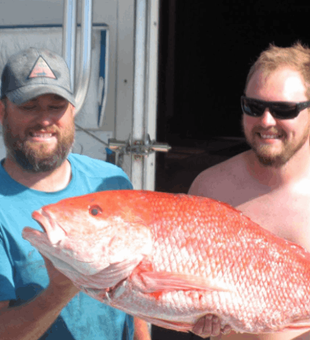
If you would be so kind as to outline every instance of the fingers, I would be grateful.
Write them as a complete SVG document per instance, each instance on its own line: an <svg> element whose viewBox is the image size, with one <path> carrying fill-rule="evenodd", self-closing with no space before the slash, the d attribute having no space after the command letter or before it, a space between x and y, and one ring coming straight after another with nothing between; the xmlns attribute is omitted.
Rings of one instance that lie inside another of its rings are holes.
<svg viewBox="0 0 310 340"><path fill-rule="evenodd" d="M73 295L79 292L79 290L73 283L70 279L55 267L50 259L41 254L45 262L46 268L49 276L50 282L50 286L51 286L58 290L70 291Z"/></svg>
<svg viewBox="0 0 310 340"><path fill-rule="evenodd" d="M221 333L223 334L227 334L231 332L232 329L231 326L227 325L226 324L222 330L221 328Z"/></svg>
<svg viewBox="0 0 310 340"><path fill-rule="evenodd" d="M195 325L194 326L192 330L193 333L203 338L206 338L211 336L215 336L219 335L221 331L219 318L215 315L207 314L207 315L199 319Z"/></svg>
<svg viewBox="0 0 310 340"><path fill-rule="evenodd" d="M221 326L219 318L215 316L213 316L212 321L212 327L211 336L216 336L220 334L221 332Z"/></svg>
<svg viewBox="0 0 310 340"><path fill-rule="evenodd" d="M194 326L192 330L193 333L203 338L206 338L212 336L217 336L221 334L227 334L232 330L230 326L226 324L222 330L220 320L217 316L210 314L208 314L198 320Z"/></svg>
<svg viewBox="0 0 310 340"><path fill-rule="evenodd" d="M211 335L212 327L212 315L207 315L202 318L200 318L194 326L192 330L193 333L203 338L208 337Z"/></svg>

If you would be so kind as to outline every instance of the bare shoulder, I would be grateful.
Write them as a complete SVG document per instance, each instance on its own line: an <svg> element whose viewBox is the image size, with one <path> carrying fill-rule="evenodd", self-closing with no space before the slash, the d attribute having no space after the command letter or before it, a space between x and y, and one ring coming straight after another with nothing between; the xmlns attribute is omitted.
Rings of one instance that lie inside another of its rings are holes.
<svg viewBox="0 0 310 340"><path fill-rule="evenodd" d="M190 187L189 194L208 197L223 201L229 202L230 198L227 196L233 193L237 189L239 190L244 184L245 176L249 176L246 168L246 164L245 160L247 152L245 152L233 157L228 160L207 169L198 175Z"/></svg>

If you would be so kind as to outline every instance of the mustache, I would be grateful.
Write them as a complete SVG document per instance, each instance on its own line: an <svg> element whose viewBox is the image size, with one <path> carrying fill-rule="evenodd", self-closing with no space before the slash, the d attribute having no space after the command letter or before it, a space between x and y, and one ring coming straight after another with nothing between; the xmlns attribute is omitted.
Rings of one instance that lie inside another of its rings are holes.
<svg viewBox="0 0 310 340"><path fill-rule="evenodd" d="M49 133L58 134L60 130L59 129L56 125L49 126L47 127L43 127L43 126L39 124L35 126L27 129L26 131L26 135L27 135L31 132L42 132Z"/></svg>
<svg viewBox="0 0 310 340"><path fill-rule="evenodd" d="M282 129L274 128L276 127L266 128L259 127L255 127L252 129L252 133L263 133L268 134L281 135L285 135L285 133Z"/></svg>

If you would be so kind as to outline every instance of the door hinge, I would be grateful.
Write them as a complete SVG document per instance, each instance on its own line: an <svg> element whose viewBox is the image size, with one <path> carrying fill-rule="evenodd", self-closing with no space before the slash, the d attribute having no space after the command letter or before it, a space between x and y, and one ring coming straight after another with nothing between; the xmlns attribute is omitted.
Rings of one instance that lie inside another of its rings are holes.
<svg viewBox="0 0 310 340"><path fill-rule="evenodd" d="M146 141L140 140L133 140L132 141L130 137L127 141L120 141L113 138L108 140L108 148L113 151L117 153L118 162L115 163L120 166L122 165L124 155L133 155L137 159L142 157L146 157L151 154L155 152L167 152L172 148L166 143L160 143L154 140L151 141L150 137L148 134Z"/></svg>

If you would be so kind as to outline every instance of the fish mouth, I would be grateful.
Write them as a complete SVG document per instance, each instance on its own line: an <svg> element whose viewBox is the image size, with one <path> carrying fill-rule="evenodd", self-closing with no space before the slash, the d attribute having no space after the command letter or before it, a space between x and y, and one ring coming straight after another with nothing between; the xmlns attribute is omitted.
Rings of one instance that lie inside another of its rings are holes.
<svg viewBox="0 0 310 340"><path fill-rule="evenodd" d="M32 218L38 222L43 230L42 234L46 236L51 245L54 249L58 248L60 250L54 254L57 258L60 254L55 254L62 251L64 256L70 259L72 258L72 252L65 246L65 242L68 237L67 232L62 228L61 224L57 222L57 219L53 215L53 214L47 211L43 208L40 209L32 213ZM77 254L74 255L74 261L81 263L90 264L95 262L93 261L85 261L87 260L77 258Z"/></svg>
<svg viewBox="0 0 310 340"><path fill-rule="evenodd" d="M61 242L65 239L67 235L65 231L57 221L53 218L51 214L41 208L41 209L38 210L33 212L32 217L39 223L46 235L50 242L52 246L56 246L61 244Z"/></svg>

